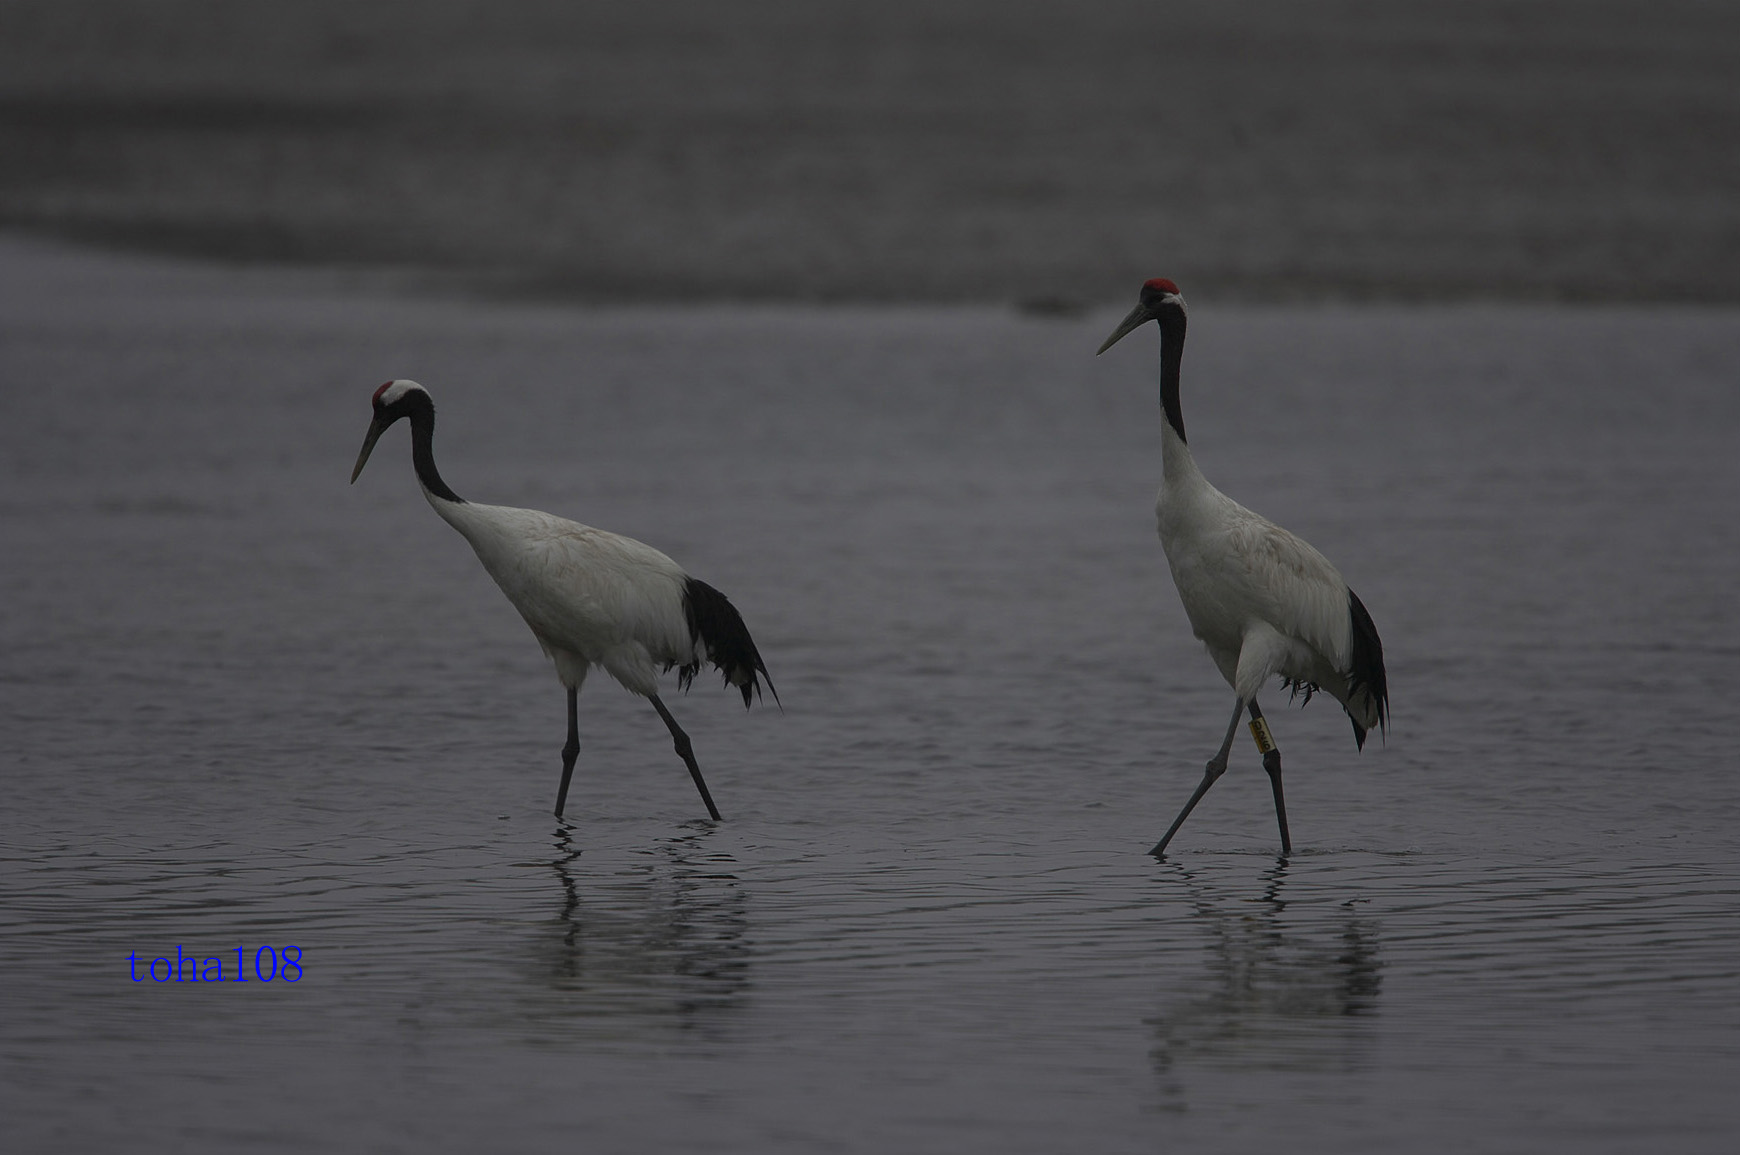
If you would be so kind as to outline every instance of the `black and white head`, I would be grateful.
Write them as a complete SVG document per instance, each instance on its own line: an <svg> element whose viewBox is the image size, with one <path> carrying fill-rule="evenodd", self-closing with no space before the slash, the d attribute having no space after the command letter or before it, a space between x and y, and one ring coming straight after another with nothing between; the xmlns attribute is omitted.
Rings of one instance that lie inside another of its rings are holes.
<svg viewBox="0 0 1740 1155"><path fill-rule="evenodd" d="M1153 278L1144 283L1137 306L1131 311L1099 348L1098 353L1104 352L1123 337L1149 320L1160 321L1163 330L1171 323L1184 322L1187 310L1185 301L1175 283L1167 278Z"/></svg>
<svg viewBox="0 0 1740 1155"><path fill-rule="evenodd" d="M417 382L404 378L383 383L375 392L372 399L373 416L351 477L352 484L360 474L380 436L397 421L421 409L433 414L433 404L428 392Z"/></svg>

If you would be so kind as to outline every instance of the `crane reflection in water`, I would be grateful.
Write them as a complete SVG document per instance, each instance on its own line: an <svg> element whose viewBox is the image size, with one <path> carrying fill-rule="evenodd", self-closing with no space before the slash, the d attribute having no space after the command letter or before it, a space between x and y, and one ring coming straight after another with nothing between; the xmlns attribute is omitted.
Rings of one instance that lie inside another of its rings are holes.
<svg viewBox="0 0 1740 1155"><path fill-rule="evenodd" d="M750 901L729 857L705 847L706 823L697 820L689 832L664 838L635 852L633 863L602 874L581 869L582 852L566 823L556 830L550 867L560 885L552 895L554 912L539 923L521 969L532 968L521 987L527 992L526 1021L560 1036L660 1039L670 1032L720 1041L731 1034L751 989L751 952L748 938Z"/></svg>
<svg viewBox="0 0 1740 1155"><path fill-rule="evenodd" d="M1360 912L1361 899L1289 900L1285 895L1289 863L1284 858L1264 874L1264 887L1258 896L1219 891L1204 871L1181 867L1176 871L1191 894L1191 926L1202 933L1206 958L1198 984L1165 1000L1157 1014L1146 1020L1154 1032L1152 1062L1168 1096L1183 1097L1182 1073L1192 1067L1288 1070L1363 1069L1370 1065L1383 970L1377 921Z"/></svg>

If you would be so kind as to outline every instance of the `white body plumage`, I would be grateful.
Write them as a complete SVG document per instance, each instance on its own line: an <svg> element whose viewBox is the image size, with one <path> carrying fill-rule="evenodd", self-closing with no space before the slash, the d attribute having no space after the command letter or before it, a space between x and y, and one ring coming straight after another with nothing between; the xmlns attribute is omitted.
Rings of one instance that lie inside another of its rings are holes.
<svg viewBox="0 0 1740 1155"><path fill-rule="evenodd" d="M1237 503L1208 482L1196 465L1187 444L1167 425L1163 430L1164 481L1156 502L1157 529L1178 594L1192 628L1230 687L1243 699L1252 699L1272 675L1302 686L1316 686L1340 702L1363 731L1378 727L1380 717L1371 694L1352 695L1347 672L1351 669L1353 631L1349 587L1332 563L1306 541Z"/></svg>
<svg viewBox="0 0 1740 1155"><path fill-rule="evenodd" d="M626 688L649 699L657 693L658 674L674 666L692 666L707 658L700 638L692 636L683 611L684 588L689 576L668 556L644 543L535 510L445 501L423 488L435 511L469 542L481 563L528 625L567 688L578 690L592 665L602 668Z"/></svg>

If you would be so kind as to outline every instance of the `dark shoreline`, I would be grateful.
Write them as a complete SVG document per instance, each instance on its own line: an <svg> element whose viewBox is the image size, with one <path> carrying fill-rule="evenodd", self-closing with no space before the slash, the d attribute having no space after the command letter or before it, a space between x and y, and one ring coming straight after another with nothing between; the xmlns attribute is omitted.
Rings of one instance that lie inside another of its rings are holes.
<svg viewBox="0 0 1740 1155"><path fill-rule="evenodd" d="M1740 302L1740 9L1671 0L1518 0L1390 6L1250 0L1203 9L1154 3L707 4L684 0L630 12L592 11L553 0L353 4L95 0L79 4L7 3L0 75L0 228L134 250L255 263L399 269L430 284L467 292L587 301L1005 301L1059 313L1123 298L1137 279L1166 272L1204 296L1244 300Z"/></svg>

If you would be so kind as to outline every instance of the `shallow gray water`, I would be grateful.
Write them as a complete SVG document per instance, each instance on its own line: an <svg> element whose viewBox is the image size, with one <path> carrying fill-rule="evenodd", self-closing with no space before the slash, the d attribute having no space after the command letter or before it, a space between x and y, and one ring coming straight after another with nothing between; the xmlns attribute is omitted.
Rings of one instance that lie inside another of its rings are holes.
<svg viewBox="0 0 1740 1155"><path fill-rule="evenodd" d="M1500 1150L1729 1151L1740 1134L1740 796L1734 781L1736 610L1740 315L1730 310L1230 309L1194 300L1184 403L1199 461L1221 487L1311 539L1340 564L1384 631L1395 725L1358 756L1334 704L1268 709L1287 760L1296 855L1279 862L1266 781L1248 744L1161 863L1145 856L1218 740L1230 696L1187 631L1151 528L1159 441L1152 334L1091 356L1116 315L1041 319L999 310L578 310L381 299L329 282L122 261L10 242L0 252L0 726L5 736L0 1135L11 1150L350 1148L776 1151ZM424 506L396 428L355 487L345 485L376 384L392 375L423 380L441 407L437 457L460 494L554 511L649 540L731 595L755 632L784 702L746 712L713 682L672 698L728 821L710 824L651 710L600 677L582 695L583 753L565 829L553 820L562 695L533 641L460 540ZM301 980L234 983L234 960L267 944L300 948ZM151 958L225 959L224 982L150 982Z"/></svg>

